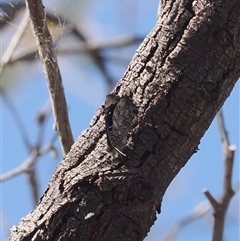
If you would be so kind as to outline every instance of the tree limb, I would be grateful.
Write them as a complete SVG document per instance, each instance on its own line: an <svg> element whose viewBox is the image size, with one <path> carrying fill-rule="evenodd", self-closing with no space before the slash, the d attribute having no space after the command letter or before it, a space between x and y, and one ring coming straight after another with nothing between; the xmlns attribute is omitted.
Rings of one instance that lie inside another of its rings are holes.
<svg viewBox="0 0 240 241"><path fill-rule="evenodd" d="M122 133L119 129L119 136L126 141L122 151L127 157L119 155L112 157L107 150L107 142L105 125L104 108L99 109L90 129L84 131L64 160L60 163L36 209L24 218L18 226L12 229L10 240L52 240L90 241L117 240L142 240L147 234L156 217L156 211L160 212L161 201L169 184L188 160L196 151L201 138L231 91L239 76L240 70L240 15L239 0L234 0L230 2L215 0L210 1L170 0L163 2L157 24L140 46L128 67L127 71L112 93L120 98L127 97L131 101L129 108L134 107L137 111L134 116L128 117L129 110L126 105L124 110L118 109L116 121L127 124ZM126 129L130 130L126 136L120 136Z"/></svg>

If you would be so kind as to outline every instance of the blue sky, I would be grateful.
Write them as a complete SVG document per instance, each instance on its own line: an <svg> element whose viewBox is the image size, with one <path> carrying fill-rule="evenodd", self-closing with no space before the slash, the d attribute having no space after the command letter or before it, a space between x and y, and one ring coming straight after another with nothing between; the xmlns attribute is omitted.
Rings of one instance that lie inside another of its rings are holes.
<svg viewBox="0 0 240 241"><path fill-rule="evenodd" d="M145 241L159 241L174 223L190 214L198 205L207 200L202 192L202 188L208 188L215 197L219 197L222 190L223 168L223 159L221 142L215 119L201 141L198 152L193 156L171 184L163 198L162 211ZM103 41L129 35L145 36L155 24L158 1L154 0L149 4L147 0L137 1L114 1L110 0L84 1L75 2L68 0L62 5L53 0L49 9L55 14L60 13L72 22L76 22L81 13L81 26L88 35L90 39ZM69 108L69 115L75 140L89 124L97 109L103 102L107 93L107 89L102 75L92 64L92 60L86 55L76 56L58 57ZM35 144L38 131L38 127L35 120L38 112L48 102L48 92L44 75L41 64L36 61L12 65L1 79L2 83L11 83L7 89L8 96L15 104L27 130L30 141ZM19 222L21 218L35 208L26 176L23 174L1 183L1 219L0 236L4 241L8 234L8 229ZM5 101L1 98L0 103L1 132L0 159L1 163L0 173L4 173L18 166L28 157L29 153L23 144L21 136L12 115L6 105ZM239 145L239 84L238 82L223 108L224 114L231 144ZM174 241L197 240L211 240L212 221L211 210L205 217L192 223L181 230ZM127 65L138 46L134 45L118 52L110 51L106 53L109 59L107 63L113 78L117 81L122 75ZM40 192L43 193L52 174L61 159L61 151L55 160L48 154L39 159L37 163L37 174ZM236 240L239 236L239 192L237 192L231 203L228 213L225 232L226 240ZM53 135L52 129L53 119L50 115L47 121L43 144L47 143ZM233 176L233 184L239 183L239 149L236 150L235 161ZM9 37L2 36L2 52L7 44ZM59 43L59 47L67 41L62 38ZM59 149L58 140L55 141L56 147ZM18 28L14 25L12 32ZM116 64L116 58L120 64Z"/></svg>

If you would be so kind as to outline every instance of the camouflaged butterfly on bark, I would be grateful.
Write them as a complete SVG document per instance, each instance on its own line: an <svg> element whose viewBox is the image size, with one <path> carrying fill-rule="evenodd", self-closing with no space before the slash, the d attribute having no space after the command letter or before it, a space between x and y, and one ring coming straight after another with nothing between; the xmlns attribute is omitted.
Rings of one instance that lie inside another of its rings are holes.
<svg viewBox="0 0 240 241"><path fill-rule="evenodd" d="M113 94L109 94L106 98L105 103L105 120L107 137L108 149L114 157L118 152L123 156L127 156L123 151L127 143L128 134L131 129L133 119L136 114L136 109L133 104L132 100L127 96L120 97Z"/></svg>

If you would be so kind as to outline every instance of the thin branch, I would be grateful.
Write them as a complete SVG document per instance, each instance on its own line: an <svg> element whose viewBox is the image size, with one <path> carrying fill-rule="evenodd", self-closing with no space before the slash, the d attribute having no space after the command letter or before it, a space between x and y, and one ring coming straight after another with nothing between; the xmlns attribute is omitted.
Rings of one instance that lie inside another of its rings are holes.
<svg viewBox="0 0 240 241"><path fill-rule="evenodd" d="M37 141L35 146L36 146L40 147L42 144L42 142L44 134L44 129L46 122L47 117L48 117L52 110L50 101L48 100L40 111L38 111L36 118L37 123L39 128L38 129L38 134Z"/></svg>
<svg viewBox="0 0 240 241"><path fill-rule="evenodd" d="M224 122L223 114L221 109L217 115L217 118L219 130L221 136L222 146L224 154L224 171L223 190L222 197L221 197L219 202L215 200L212 196L208 190L204 192L206 196L211 204L214 210L214 218L213 241L222 241L223 237L224 229L225 215L228 207L230 203L230 201L234 195L234 192L232 188L232 174L234 158L234 153L236 149L236 147L234 146L230 146L227 131Z"/></svg>
<svg viewBox="0 0 240 241"><path fill-rule="evenodd" d="M80 48L74 49L71 48L59 50L57 54L73 54L71 53L77 54L85 52L89 54L97 68L99 69L107 83L111 90L115 82L108 72L105 62L107 60L101 56L101 50L112 48L120 48L132 44L139 42L143 40L143 38L137 37L133 37L129 36L120 38L121 39L105 42L89 42L85 36L74 24L70 23L64 19L60 16L57 17L47 12L46 17L49 21L54 23L59 22L59 24L65 24L64 29L65 34L71 33L75 37L80 40L81 44ZM17 61L24 60L30 60L36 57L35 50L34 52L24 53L8 61L9 65Z"/></svg>
<svg viewBox="0 0 240 241"><path fill-rule="evenodd" d="M50 151L51 151L52 147L52 141L51 143L40 149L34 148L27 159L18 167L0 176L0 182L6 181L7 180L18 175L29 171L29 170L33 165L36 162L37 158L41 156Z"/></svg>
<svg viewBox="0 0 240 241"><path fill-rule="evenodd" d="M125 36L127 37L119 37L119 38L115 40L101 41L95 41L83 43L81 46L79 46L77 51L84 52L88 52L105 50L112 49L122 48L133 44L141 42L144 39L140 37L129 36ZM62 51L64 54L64 49Z"/></svg>
<svg viewBox="0 0 240 241"><path fill-rule="evenodd" d="M29 11L29 14L35 37L36 37L37 45L40 58L43 64L50 94L51 101L55 122L55 128L58 132L64 155L68 153L73 143L73 138L68 116L67 105L65 97L60 71L58 65L57 58L53 46L52 39L47 27L46 18L46 14L43 6L42 1L26 0L26 4Z"/></svg>
<svg viewBox="0 0 240 241"><path fill-rule="evenodd" d="M174 224L168 231L161 240L164 241L173 241L176 236L181 229L194 221L200 218L207 213L210 209L210 205L205 201L196 206L196 207L193 211L193 212L186 216L182 218L176 222Z"/></svg>
<svg viewBox="0 0 240 241"><path fill-rule="evenodd" d="M85 53L89 54L89 52L97 52L105 50L122 48L138 43L144 39L140 37L126 36L128 37L119 37L119 39L115 40L110 40L102 42L100 41L90 41L86 43L82 43L78 46L77 47L71 46L58 48L57 55L63 55L80 54ZM35 58L36 54L35 52L30 52L32 53L23 53L14 58L12 58L9 62L9 64L12 64L18 61L26 60L29 61L33 60ZM129 61L130 60L125 60L125 62Z"/></svg>
<svg viewBox="0 0 240 241"><path fill-rule="evenodd" d="M223 114L222 110L220 110L217 115L217 120L219 131L221 138L223 150L226 155L227 153L228 147L230 144L228 136L228 133L225 127L225 123L224 121Z"/></svg>
<svg viewBox="0 0 240 241"><path fill-rule="evenodd" d="M37 141L34 147L33 148L33 144L29 149L31 152L28 158L18 167L0 176L0 182L5 181L13 177L23 173L27 174L29 178L32 191L35 203L36 203L36 199L38 202L38 198L37 181L36 179L34 165L38 158L50 151L56 151L55 147L53 146L55 139L56 141L57 134L55 133L51 139L48 145L41 147L42 137L43 139L44 127L45 127L44 123L45 123L50 112L51 108L49 108L49 104L45 104L45 106L38 112L37 116L38 130L39 128L38 134ZM17 123L21 132L25 131L25 128L21 126L22 124L21 120L17 114L18 113L13 111L15 110L14 106L10 108L15 118L13 119L17 119ZM23 136L28 135L27 134L23 135ZM30 141L29 144L30 146Z"/></svg>
<svg viewBox="0 0 240 241"><path fill-rule="evenodd" d="M12 37L10 42L8 46L1 59L0 70L0 75L1 75L3 70L6 65L10 60L13 54L21 39L22 38L28 24L29 20L29 15L27 9L26 9L24 13L23 17L19 26L16 32L13 37Z"/></svg>
<svg viewBox="0 0 240 241"><path fill-rule="evenodd" d="M58 51L58 55L75 54L80 54L84 53L89 54L98 53L105 50L115 49L122 48L138 43L143 40L143 38L130 36L125 36L127 37L119 37L119 38L115 40L101 41L97 41L81 42L79 46L67 46L61 47ZM21 56L18 57L21 58Z"/></svg>
<svg viewBox="0 0 240 241"><path fill-rule="evenodd" d="M211 210L211 206L207 200L198 204L191 213L182 218L175 222L161 239L161 241L173 241L176 237L177 235L180 231L181 230L189 224L203 217ZM240 188L239 182L234 185L234 190L235 192L239 192ZM204 193L207 190L203 190Z"/></svg>
<svg viewBox="0 0 240 241"><path fill-rule="evenodd" d="M29 181L29 183L31 187L31 189L33 196L34 205L38 205L37 204L39 201L39 194L38 183L37 179L35 166L33 166L29 168L28 171L24 172L27 174Z"/></svg>
<svg viewBox="0 0 240 241"><path fill-rule="evenodd" d="M232 145L231 145L229 146L228 147L228 154L225 160L224 176L224 180L223 193L222 200L223 204L227 204L231 201L230 200L234 195L235 194L232 188L232 172L233 168L234 156L236 150L236 146Z"/></svg>
<svg viewBox="0 0 240 241"><path fill-rule="evenodd" d="M220 204L218 202L211 194L207 189L204 189L203 192L209 201L215 211L216 211L220 208L221 208Z"/></svg>
<svg viewBox="0 0 240 241"><path fill-rule="evenodd" d="M108 71L105 63L105 59L96 51L89 53L98 69L99 69L105 78L106 81L109 86L113 87L114 82ZM71 31L74 35L74 36L78 38L83 42L87 42L87 39L82 32L75 28L73 24L69 24L64 17L64 19L59 16L56 19L56 16L50 13L47 13L47 19L51 21L52 22L57 22L66 24L68 31ZM15 12L19 10L24 6L20 3L16 3L12 4L12 9L8 7L10 5L8 4L0 4L2 8L4 13L10 17L6 19L0 19L0 25L1 23L0 29L7 23L11 21L13 16L11 15L15 15ZM27 56L25 54L25 60Z"/></svg>
<svg viewBox="0 0 240 241"><path fill-rule="evenodd" d="M49 101L48 101L41 110L37 113L37 117L36 119L38 127L38 130L37 141L35 145L35 148L39 150L42 145L42 142L44 135L47 117L48 117L51 111L51 105ZM34 203L34 206L37 205L37 204L39 200L39 194L38 181L36 173L36 165L32 165L32 166L28 168L29 169L25 172L27 175L29 180L29 184L31 189ZM48 145L52 148L48 151L50 151L52 150L53 143L55 138L50 141L50 142L52 145ZM56 137L56 132L54 136Z"/></svg>
<svg viewBox="0 0 240 241"><path fill-rule="evenodd" d="M23 173L27 174L29 180L29 184L33 195L34 203L34 207L38 203L39 199L38 183L36 173L35 167L35 163L39 157L49 151L57 153L56 149L53 144L57 136L56 132L53 137L50 141L49 145L44 148L41 148L45 127L46 120L49 115L51 111L51 107L49 101L44 106L37 114L37 119L38 131L37 140L35 145L31 144L28 138L26 129L18 113L18 111L14 104L4 91L2 91L2 95L18 127L22 136L23 140L26 145L27 149L31 153L28 159L19 167L7 173L0 177L0 181L3 181L16 175Z"/></svg>
<svg viewBox="0 0 240 241"><path fill-rule="evenodd" d="M223 236L225 214L230 202L230 201L234 194L231 181L233 165L234 155L236 148L235 146L229 144L228 134L225 125L223 115L221 110L217 116L218 125L221 137L222 145L224 153L225 160L224 161L224 181L223 194L222 194L219 202L215 199L207 189L204 189L203 192L205 194L211 205L208 205L205 201L201 204L195 209L193 213L183 218L174 224L167 233L162 239L162 241L171 241L175 238L177 234L183 227L206 214L212 205L214 212L214 226L213 241L221 241ZM239 185L234 189L238 192Z"/></svg>
<svg viewBox="0 0 240 241"><path fill-rule="evenodd" d="M32 149L32 146L29 139L27 131L23 122L21 119L20 114L19 116L18 110L15 105L13 101L8 97L7 93L3 90L1 90L2 99L3 99L11 114L19 130L26 148L28 151Z"/></svg>

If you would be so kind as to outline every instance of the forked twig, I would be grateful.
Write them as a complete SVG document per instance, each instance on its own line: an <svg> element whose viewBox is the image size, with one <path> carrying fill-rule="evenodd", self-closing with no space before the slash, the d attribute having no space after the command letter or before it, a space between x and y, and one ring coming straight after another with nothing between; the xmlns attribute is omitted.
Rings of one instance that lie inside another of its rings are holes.
<svg viewBox="0 0 240 241"><path fill-rule="evenodd" d="M6 173L1 176L0 177L0 182L6 181L7 180L18 175L29 171L36 161L37 158L44 155L44 154L49 152L52 148L52 143L51 143L47 145L46 146L41 148L42 149L34 148L27 159L18 167Z"/></svg>
<svg viewBox="0 0 240 241"><path fill-rule="evenodd" d="M185 227L195 221L203 217L208 214L211 209L211 207L210 202L209 202L206 200L197 205L192 212L176 221L170 228L163 237L162 239L161 237L161 241L171 241L175 240L176 237L179 232ZM236 193L239 192L240 188L240 184L238 183L237 182L234 186L234 190Z"/></svg>
<svg viewBox="0 0 240 241"><path fill-rule="evenodd" d="M230 145L229 142L228 135L226 129L222 112L222 110L221 109L217 115L217 119L219 130L221 137L222 144L224 155L224 171L223 190L222 195L219 201L218 201L212 196L208 190L205 190L204 193L213 207L214 213L213 212L214 218L213 241L222 241L223 237L224 229L225 215L231 199L234 195L234 192L232 186L232 174L234 158L234 154L236 149L236 146Z"/></svg>
<svg viewBox="0 0 240 241"><path fill-rule="evenodd" d="M205 201L201 203L194 209L192 213L181 219L175 223L161 240L164 241L173 241L176 236L180 230L188 224L200 218L208 213L212 206L214 213L214 226L213 241L218 241L222 240L223 235L225 214L230 202L230 201L234 194L234 191L237 192L239 191L239 184L235 185L233 192L231 180L233 164L234 154L236 147L229 144L228 134L225 127L222 111L219 111L217 117L218 125L221 137L224 155L224 162L225 166L224 171L224 183L223 192L220 198L220 202L216 200L207 189L204 189L203 192L206 196L209 202Z"/></svg>

